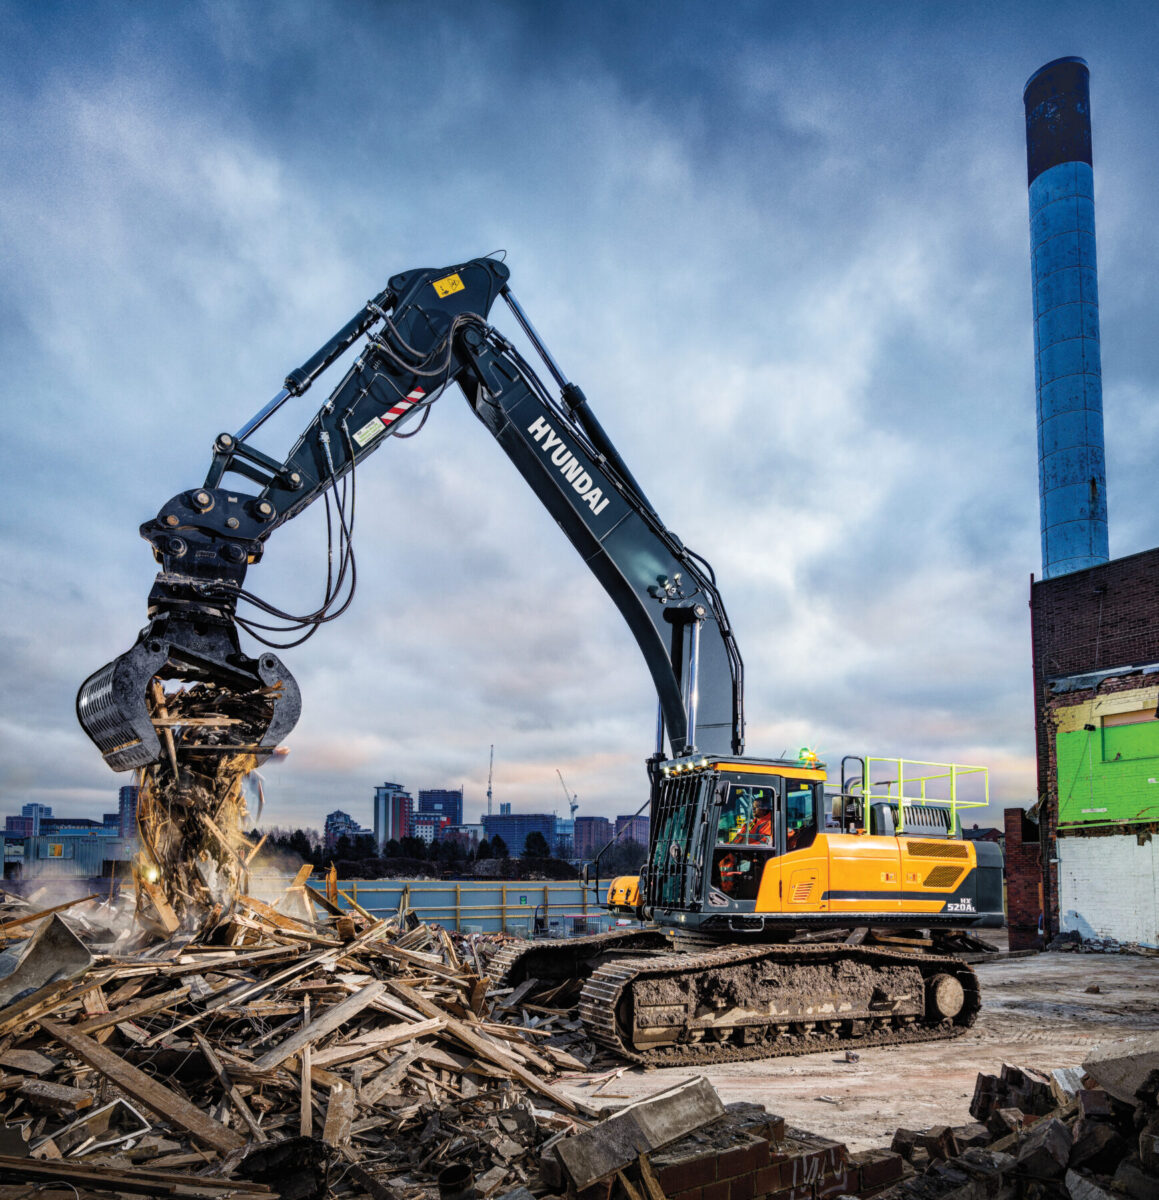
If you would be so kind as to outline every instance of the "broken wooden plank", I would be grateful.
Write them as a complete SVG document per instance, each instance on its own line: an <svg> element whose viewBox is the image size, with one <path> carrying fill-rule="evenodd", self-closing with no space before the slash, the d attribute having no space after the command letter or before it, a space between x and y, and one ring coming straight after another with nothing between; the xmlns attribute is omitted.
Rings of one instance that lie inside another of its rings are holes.
<svg viewBox="0 0 1159 1200"><path fill-rule="evenodd" d="M224 1092L240 1115L256 1141L262 1142L266 1140L266 1136L250 1108L233 1083L220 1060L202 1034L195 1030L192 1035L207 1062L217 1078Z"/></svg>
<svg viewBox="0 0 1159 1200"><path fill-rule="evenodd" d="M0 1036L12 1033L23 1025L30 1024L42 1014L52 1010L59 1010L72 999L80 996L93 985L91 980L70 987L70 981L62 980L48 983L34 992L0 1010Z"/></svg>
<svg viewBox="0 0 1159 1200"><path fill-rule="evenodd" d="M292 929L312 934L317 934L317 928L297 919L279 912L272 906L254 897L246 895L239 898L239 902L275 926L279 929Z"/></svg>
<svg viewBox="0 0 1159 1200"><path fill-rule="evenodd" d="M125 1021L129 1021L164 1010L188 996L190 990L187 985L167 992L139 1000L95 1016L73 1027L78 1033L91 1034L111 1027Z"/></svg>
<svg viewBox="0 0 1159 1200"><path fill-rule="evenodd" d="M530 977L522 982L512 990L510 994L506 996L495 1005L496 1010L508 1008L515 1008L523 998L543 985L538 978Z"/></svg>
<svg viewBox="0 0 1159 1200"><path fill-rule="evenodd" d="M272 1070L291 1057L298 1054L305 1045L311 1045L320 1038L338 1028L348 1020L371 1004L383 991L386 985L377 981L368 985L317 1017L306 1026L288 1037L256 1061L251 1068L253 1072L258 1073Z"/></svg>
<svg viewBox="0 0 1159 1200"><path fill-rule="evenodd" d="M580 1105L564 1093L553 1087L516 1062L488 1040L475 1034L465 1023L455 1018L446 1018L447 1022L445 1031L477 1055L494 1063L510 1073L534 1090L544 1095L566 1111L574 1113L579 1111ZM389 980L386 985L392 992L405 1002L431 1018L444 1015L433 1003L399 980Z"/></svg>
<svg viewBox="0 0 1159 1200"><path fill-rule="evenodd" d="M30 1075L41 1076L53 1070L57 1064L53 1060L34 1050L16 1048L0 1052L0 1066L7 1067Z"/></svg>
<svg viewBox="0 0 1159 1200"><path fill-rule="evenodd" d="M40 1018L39 1023L48 1034L83 1061L103 1074L114 1084L162 1117L179 1125L198 1141L226 1154L245 1145L245 1139L209 1116L183 1098L90 1037L56 1021Z"/></svg>
<svg viewBox="0 0 1159 1200"><path fill-rule="evenodd" d="M308 1137L312 1136L313 1129L312 1082L312 1048L308 1045L303 1048L301 1055L300 1085L299 1100L299 1136Z"/></svg>
<svg viewBox="0 0 1159 1200"><path fill-rule="evenodd" d="M94 1099L91 1091L72 1087L40 1079L26 1079L17 1090L18 1094L27 1099L34 1108L59 1114L71 1116L93 1105Z"/></svg>
<svg viewBox="0 0 1159 1200"><path fill-rule="evenodd" d="M138 878L138 887L147 894L154 908L160 925L166 934L170 935L176 932L180 926L180 921L166 897L163 888L155 882L149 881L143 875Z"/></svg>
<svg viewBox="0 0 1159 1200"><path fill-rule="evenodd" d="M395 1090L419 1055L414 1049L405 1053L367 1083L360 1089L358 1098L360 1103L368 1107L373 1107L382 1097Z"/></svg>
<svg viewBox="0 0 1159 1200"><path fill-rule="evenodd" d="M326 1112L322 1140L338 1149L349 1144L354 1111L355 1093L354 1088L346 1081L331 1089Z"/></svg>
<svg viewBox="0 0 1159 1200"><path fill-rule="evenodd" d="M639 1191L622 1170L616 1171L616 1177L628 1200L643 1200Z"/></svg>
<svg viewBox="0 0 1159 1200"><path fill-rule="evenodd" d="M150 1196L184 1196L194 1200L222 1197L227 1194L234 1200L249 1196L269 1197L274 1194L270 1187L260 1183L207 1176L192 1176L187 1173L152 1170L136 1166L127 1169L59 1160L42 1162L29 1158L0 1156L0 1177L82 1186L102 1192L128 1192Z"/></svg>
<svg viewBox="0 0 1159 1200"><path fill-rule="evenodd" d="M667 1200L665 1193L660 1184L654 1168L647 1154L641 1154L638 1161L638 1166L642 1182L650 1200Z"/></svg>
<svg viewBox="0 0 1159 1200"><path fill-rule="evenodd" d="M329 1067L354 1060L442 1030L446 1024L446 1018L432 1018L413 1024L393 1026L360 1036L350 1041L315 1052L312 1059L316 1066Z"/></svg>

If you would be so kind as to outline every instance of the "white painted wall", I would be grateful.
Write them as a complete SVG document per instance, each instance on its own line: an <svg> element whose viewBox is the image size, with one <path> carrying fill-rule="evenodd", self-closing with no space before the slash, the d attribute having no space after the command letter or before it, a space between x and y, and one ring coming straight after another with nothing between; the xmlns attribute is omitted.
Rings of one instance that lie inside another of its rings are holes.
<svg viewBox="0 0 1159 1200"><path fill-rule="evenodd" d="M1139 845L1135 835L1101 837L1061 837L1057 839L1060 913L1062 931L1076 930L1085 938L1109 938L1159 948L1159 837Z"/></svg>

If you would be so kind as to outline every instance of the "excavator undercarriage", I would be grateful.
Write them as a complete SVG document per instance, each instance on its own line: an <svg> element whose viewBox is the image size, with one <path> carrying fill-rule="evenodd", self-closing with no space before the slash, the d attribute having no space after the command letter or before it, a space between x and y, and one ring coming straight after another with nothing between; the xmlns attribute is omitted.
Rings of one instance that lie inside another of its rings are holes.
<svg viewBox="0 0 1159 1200"><path fill-rule="evenodd" d="M696 951L679 950L658 930L641 929L555 942L509 943L492 962L492 970L500 985L516 985L531 977L547 982L586 976L579 998L579 1016L592 1039L620 1056L643 1064L663 1066L693 1065L952 1038L965 1032L975 1022L980 1006L979 985L973 969L956 958L869 946L796 944L725 946Z"/></svg>

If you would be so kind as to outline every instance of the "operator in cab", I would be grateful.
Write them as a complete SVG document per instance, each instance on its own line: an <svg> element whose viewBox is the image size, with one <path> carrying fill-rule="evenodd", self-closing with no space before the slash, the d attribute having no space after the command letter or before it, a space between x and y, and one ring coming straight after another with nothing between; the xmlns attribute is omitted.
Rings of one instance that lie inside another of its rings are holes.
<svg viewBox="0 0 1159 1200"><path fill-rule="evenodd" d="M753 814L747 825L744 840L750 844L772 845L774 836L773 821L769 790L763 788L758 790L755 797Z"/></svg>

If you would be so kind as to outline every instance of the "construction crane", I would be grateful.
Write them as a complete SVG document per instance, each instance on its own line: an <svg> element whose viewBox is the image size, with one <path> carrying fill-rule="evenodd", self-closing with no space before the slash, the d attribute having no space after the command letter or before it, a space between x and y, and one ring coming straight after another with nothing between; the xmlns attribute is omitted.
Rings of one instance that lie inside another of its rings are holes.
<svg viewBox="0 0 1159 1200"><path fill-rule="evenodd" d="M574 818L574 816L579 807L577 794L569 793L565 782L559 769L557 767L557 772L568 804L570 817Z"/></svg>
<svg viewBox="0 0 1159 1200"><path fill-rule="evenodd" d="M490 756L487 791L486 793L487 803L487 815L492 816L492 785L494 752L494 744L490 745Z"/></svg>

